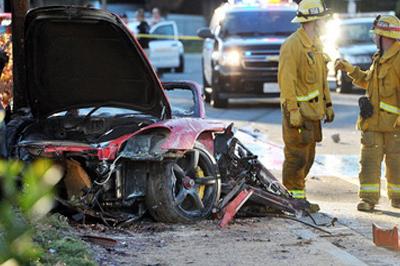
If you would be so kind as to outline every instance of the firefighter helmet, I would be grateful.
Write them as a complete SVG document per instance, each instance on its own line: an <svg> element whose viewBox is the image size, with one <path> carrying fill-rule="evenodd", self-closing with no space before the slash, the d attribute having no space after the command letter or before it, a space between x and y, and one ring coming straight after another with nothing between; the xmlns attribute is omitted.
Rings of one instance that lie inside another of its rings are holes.
<svg viewBox="0 0 400 266"><path fill-rule="evenodd" d="M375 20L374 22L372 31L377 35L393 39L400 40L400 20L395 16L390 15L386 15L384 16L378 16Z"/></svg>
<svg viewBox="0 0 400 266"><path fill-rule="evenodd" d="M321 19L324 19L331 15L331 14L330 10L328 10L323 0L304 0L299 3L297 15L292 21L292 23L301 23L313 21Z"/></svg>

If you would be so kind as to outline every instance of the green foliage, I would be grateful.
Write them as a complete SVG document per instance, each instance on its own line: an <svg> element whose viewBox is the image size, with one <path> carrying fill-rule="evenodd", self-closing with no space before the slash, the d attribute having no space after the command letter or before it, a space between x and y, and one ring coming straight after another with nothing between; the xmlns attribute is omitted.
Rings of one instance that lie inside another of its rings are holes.
<svg viewBox="0 0 400 266"><path fill-rule="evenodd" d="M20 162L16 161L0 161L0 181L1 189L0 194L1 198L0 207L0 263L13 261L15 265L26 265L35 260L41 255L41 250L32 240L32 236L33 230L30 222L39 220L51 209L53 196L52 188L61 179L61 171L56 167L52 166L50 162L46 160L40 160L27 167Z"/></svg>
<svg viewBox="0 0 400 266"><path fill-rule="evenodd" d="M43 252L37 265L69 265L73 266L77 265L88 266L97 265L92 259L87 244L75 236L70 232L70 228L65 217L55 214L40 221L36 226L34 236L34 241L38 243L47 252Z"/></svg>

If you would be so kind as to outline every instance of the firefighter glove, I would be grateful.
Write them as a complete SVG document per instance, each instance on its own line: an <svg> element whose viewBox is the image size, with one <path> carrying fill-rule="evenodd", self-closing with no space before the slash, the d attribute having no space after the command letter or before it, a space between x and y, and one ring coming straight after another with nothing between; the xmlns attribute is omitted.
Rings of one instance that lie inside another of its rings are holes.
<svg viewBox="0 0 400 266"><path fill-rule="evenodd" d="M335 70L337 71L342 70L340 71L344 71L348 73L352 73L353 72L355 68L352 64L347 61L343 59L337 59L335 63Z"/></svg>
<svg viewBox="0 0 400 266"><path fill-rule="evenodd" d="M324 122L327 123L332 123L334 121L335 115L334 110L332 106L329 106L326 110L326 117Z"/></svg>
<svg viewBox="0 0 400 266"><path fill-rule="evenodd" d="M395 128L399 128L400 126L400 116L398 116L393 126Z"/></svg>
<svg viewBox="0 0 400 266"><path fill-rule="evenodd" d="M302 116L300 112L301 111L297 109L297 110L290 111L290 124L293 128L294 127L298 128L303 126L303 120Z"/></svg>

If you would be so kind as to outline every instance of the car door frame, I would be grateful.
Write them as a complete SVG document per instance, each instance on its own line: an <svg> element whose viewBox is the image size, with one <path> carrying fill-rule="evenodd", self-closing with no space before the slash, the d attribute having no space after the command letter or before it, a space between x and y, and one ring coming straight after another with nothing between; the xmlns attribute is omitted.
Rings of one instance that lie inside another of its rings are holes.
<svg viewBox="0 0 400 266"><path fill-rule="evenodd" d="M189 81L181 81L177 82L162 82L162 83L164 90L171 90L179 88L180 89L190 90L193 94L194 98L194 107L193 118L206 118L205 106L204 101L202 95L202 89L200 85L198 83ZM171 111L173 107L171 105L171 109ZM169 101L170 103L171 104L171 101Z"/></svg>

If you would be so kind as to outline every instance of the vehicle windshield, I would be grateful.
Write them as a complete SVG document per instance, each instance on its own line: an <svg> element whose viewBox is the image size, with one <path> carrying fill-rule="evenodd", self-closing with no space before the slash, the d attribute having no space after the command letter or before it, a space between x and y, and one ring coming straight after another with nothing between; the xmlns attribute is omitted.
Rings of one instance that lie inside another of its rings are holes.
<svg viewBox="0 0 400 266"><path fill-rule="evenodd" d="M371 43L373 42L372 35L370 31L371 30L372 22L371 23L363 22L365 23L343 24L341 28L341 33L340 37L338 41L339 46L366 43Z"/></svg>
<svg viewBox="0 0 400 266"><path fill-rule="evenodd" d="M255 11L235 12L227 13L222 25L221 26L221 34L223 37L234 36L266 36L270 35L277 36L288 36L298 29L298 25L290 22L297 14L293 11L273 11L269 10L267 11Z"/></svg>

